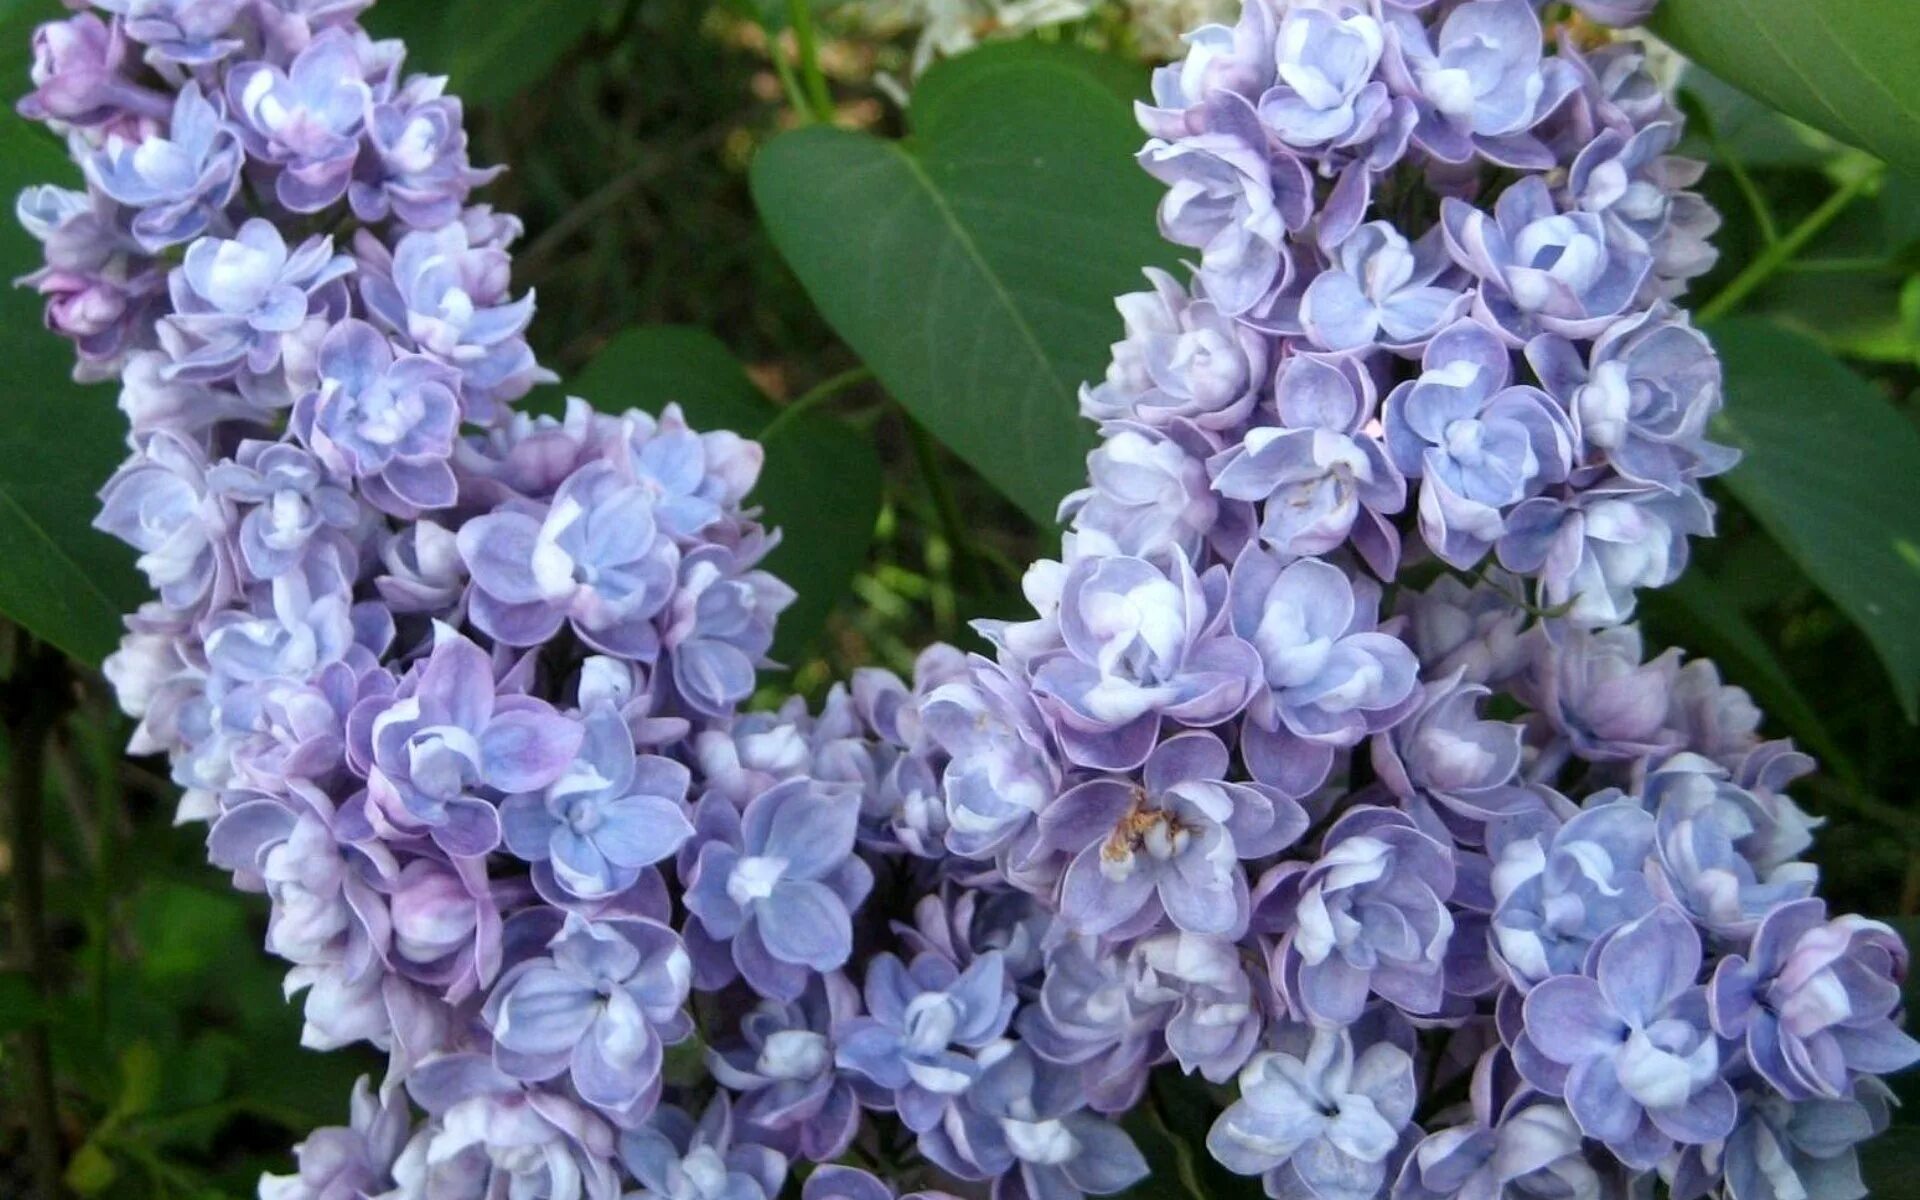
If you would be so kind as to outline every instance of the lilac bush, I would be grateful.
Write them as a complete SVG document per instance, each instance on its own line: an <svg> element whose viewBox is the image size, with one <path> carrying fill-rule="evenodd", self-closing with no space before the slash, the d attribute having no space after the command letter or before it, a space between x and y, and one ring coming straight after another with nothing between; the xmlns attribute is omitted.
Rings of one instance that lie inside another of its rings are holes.
<svg viewBox="0 0 1920 1200"><path fill-rule="evenodd" d="M86 379L119 378L131 455L102 491L98 527L132 546L154 593L105 667L146 753L164 752L214 863L272 904L266 949L287 961L313 1048L371 1042L389 1063L260 1195L266 1199L772 1200L792 1176L807 1200L963 1195L1059 1200L1124 1191L1149 1171L1122 1119L1159 1075L1230 1087L1205 1148L1279 1200L1551 1197L1860 1195L1853 1147L1886 1125L1883 1076L1920 1059L1900 1024L1907 949L1886 925L1828 913L1804 855L1814 822L1784 790L1811 765L1706 663L1643 650L1634 593L1673 581L1713 516L1701 484L1735 459L1705 435L1721 397L1718 361L1678 301L1712 262L1697 166L1673 156L1681 118L1632 52L1587 49L1528 0L1247 1L1236 25L1201 28L1139 109L1167 238L1197 252L1190 280L1150 270L1150 291L1119 298L1125 337L1081 406L1102 432L1058 558L1030 567L1031 621L981 622L985 654L933 647L910 682L869 668L822 703L747 710L791 590L759 565L775 540L748 505L761 448L666 412L515 411L545 372L525 342L534 300L510 287L516 220L471 199L497 171L470 163L460 101L356 24L357 0L108 0L38 30L27 115L66 137L87 189L30 188L17 208L47 259L29 278ZM1640 21L1651 4L1591 2L1587 20Z"/></svg>

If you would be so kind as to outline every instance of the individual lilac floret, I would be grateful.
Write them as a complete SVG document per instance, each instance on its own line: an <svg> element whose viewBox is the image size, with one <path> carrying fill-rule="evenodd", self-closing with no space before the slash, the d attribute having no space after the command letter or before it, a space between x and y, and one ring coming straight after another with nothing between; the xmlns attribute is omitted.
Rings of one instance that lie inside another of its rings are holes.
<svg viewBox="0 0 1920 1200"><path fill-rule="evenodd" d="M1592 761L1627 761L1675 749L1675 734L1666 724L1681 660L1675 648L1648 662L1643 662L1643 642L1638 626L1620 625L1592 631L1574 629L1561 638L1536 645L1530 703L1565 743L1558 751Z"/></svg>
<svg viewBox="0 0 1920 1200"><path fill-rule="evenodd" d="M972 1086L982 1070L973 1055L1003 1035L1014 1010L1015 996L1000 953L982 954L961 971L942 955L929 952L916 955L909 966L892 954L881 954L868 965L863 986L868 1015L852 1018L836 1030L837 1062L890 1094L890 1105L908 1128L920 1134L937 1125L947 1107Z"/></svg>
<svg viewBox="0 0 1920 1200"><path fill-rule="evenodd" d="M603 703L583 714L584 737L573 764L542 792L513 795L500 804L500 817L507 849L526 861L546 864L566 893L589 900L612 896L634 885L643 869L669 858L694 832L684 808L691 777L685 765L653 754L637 755L628 722L612 705Z"/></svg>
<svg viewBox="0 0 1920 1200"><path fill-rule="evenodd" d="M1674 1183L1675 1196L1697 1196L1723 1173L1726 1195L1743 1200L1795 1200L1798 1196L1826 1200L1864 1200L1870 1193L1861 1176L1857 1148L1888 1129L1892 1096L1878 1080L1861 1080L1845 1098L1794 1102L1766 1092L1745 1096L1735 1129L1721 1145L1704 1147L1682 1159Z"/></svg>
<svg viewBox="0 0 1920 1200"><path fill-rule="evenodd" d="M616 1200L621 1189L614 1161L615 1133L604 1121L572 1099L550 1090L528 1086L496 1069L482 1054L450 1052L425 1061L406 1078L407 1092L431 1117L415 1134L394 1164L395 1198L517 1196L551 1200Z"/></svg>
<svg viewBox="0 0 1920 1200"><path fill-rule="evenodd" d="M1222 452L1209 463L1214 488L1227 498L1261 503L1260 537L1268 546L1285 558L1327 555L1350 539L1367 562L1382 578L1391 578L1397 566L1400 539L1389 518L1405 506L1405 480L1387 458L1377 438L1361 431L1375 416L1372 378L1355 364L1297 353L1282 366L1275 381L1275 406L1281 427L1261 425L1249 430L1242 444Z"/></svg>
<svg viewBox="0 0 1920 1200"><path fill-rule="evenodd" d="M1132 1002L1144 1011L1169 1012L1163 1037L1181 1069L1220 1084L1230 1079L1247 1063L1266 1027L1266 1017L1238 945L1225 939L1182 932L1158 933L1135 944L1127 959L1127 984Z"/></svg>
<svg viewBox="0 0 1920 1200"><path fill-rule="evenodd" d="M1552 976L1577 973L1590 947L1604 934L1653 910L1656 901L1646 877L1655 837L1654 818L1632 803L1607 803L1591 807L1552 832L1513 836L1496 829L1493 844L1494 943L1499 959L1519 987L1525 989Z"/></svg>
<svg viewBox="0 0 1920 1200"><path fill-rule="evenodd" d="M613 464L595 461L570 475L544 511L523 505L492 512L469 521L459 529L458 544L472 578L470 609L473 624L495 639L513 646L538 646L551 639L565 623L594 650L649 664L658 656L659 634L654 622L673 594L679 555L675 545L656 531L652 492L623 476Z"/></svg>
<svg viewBox="0 0 1920 1200"><path fill-rule="evenodd" d="M1305 167L1291 156L1267 154L1267 136L1250 104L1234 96L1216 96L1207 102L1208 131L1172 141L1151 140L1139 155L1143 168L1170 188L1159 209L1160 232L1171 242L1201 250L1200 280L1208 295L1227 315L1238 316L1254 308L1288 277L1292 269L1286 234L1305 225L1312 208L1311 181Z"/></svg>
<svg viewBox="0 0 1920 1200"><path fill-rule="evenodd" d="M232 239L206 236L189 245L182 265L171 272L167 280L173 311L159 326L159 337L173 360L164 371L165 378L204 382L229 378L243 368L262 376L280 363L284 340L302 326L317 304L332 310L345 300L328 287L355 269L352 258L334 254L331 238L315 235L290 250L276 225L256 217L245 222Z"/></svg>
<svg viewBox="0 0 1920 1200"><path fill-rule="evenodd" d="M1722 404L1722 367L1705 337L1678 312L1661 306L1611 325L1585 354L1567 339L1545 334L1529 343L1525 355L1539 377L1570 417L1584 477L1605 465L1631 481L1672 492L1681 490L1697 479L1723 473L1737 461L1737 452L1706 440L1707 424Z"/></svg>
<svg viewBox="0 0 1920 1200"><path fill-rule="evenodd" d="M299 566L314 539L353 530L362 517L350 491L328 480L323 467L312 455L294 445L248 439L236 449L234 458L215 466L207 475L208 489L230 502L250 506L240 521L238 547L245 566L255 579L271 579Z"/></svg>
<svg viewBox="0 0 1920 1200"><path fill-rule="evenodd" d="M124 28L117 22L110 25L91 12L83 12L66 20L42 23L33 32L30 76L35 88L17 103L17 111L28 120L66 123L87 128L110 124L137 128L139 117L156 122L166 120L173 103L163 94L135 84L126 76L128 48Z"/></svg>
<svg viewBox="0 0 1920 1200"><path fill-rule="evenodd" d="M1386 736L1374 738L1371 759L1381 780L1401 802L1417 812L1423 802L1431 805L1462 844L1484 845L1487 826L1502 817L1541 810L1544 802L1536 792L1514 781L1523 755L1523 729L1519 724L1479 718L1476 706L1491 693L1482 685L1465 683L1457 674L1426 685L1421 707Z"/></svg>
<svg viewBox="0 0 1920 1200"><path fill-rule="evenodd" d="M1163 717L1202 727L1226 721L1245 707L1259 676L1259 659L1252 645L1226 631L1224 572L1216 568L1202 580L1183 556L1175 555L1169 569L1129 556L1083 559L1069 570L1060 593L1059 627L1064 647L1036 665L1033 687L1058 720L1058 735L1070 758L1088 767L1126 770L1144 762L1154 746Z"/></svg>
<svg viewBox="0 0 1920 1200"><path fill-rule="evenodd" d="M1107 539L1113 551L1157 561L1176 553L1194 560L1218 521L1218 499L1209 487L1205 458L1214 448L1206 441L1178 429L1165 434L1139 427L1115 425L1088 458L1089 487L1070 494L1061 504L1060 513L1078 531L1092 531Z"/></svg>
<svg viewBox="0 0 1920 1200"><path fill-rule="evenodd" d="M753 799L731 826L702 844L687 880L685 903L708 938L731 943L732 962L758 991L778 999L798 999L810 973L843 967L852 952L851 914L872 888L872 871L853 853L859 815L858 795L805 779L782 782ZM724 825L733 808L722 797L710 797L700 805L700 828L717 817Z"/></svg>
<svg viewBox="0 0 1920 1200"><path fill-rule="evenodd" d="M354 215L366 223L384 220L390 215L416 229L434 229L454 221L471 190L496 178L503 168L477 169L470 166L461 100L445 95L445 77L415 76L394 97L374 103L366 119L366 151L361 157L347 193Z"/></svg>
<svg viewBox="0 0 1920 1200"><path fill-rule="evenodd" d="M456 221L431 231L417 230L402 236L388 261L385 248L365 233L356 241L356 251L369 269L363 270L359 286L367 307L377 320L412 341L417 349L461 371L468 420L491 425L499 415L496 405L519 398L541 379L552 378L538 367L523 336L534 310L533 294L509 300L510 259L503 247L474 242L464 224Z"/></svg>
<svg viewBox="0 0 1920 1200"><path fill-rule="evenodd" d="M765 455L762 446L729 431L696 432L689 428L679 404L667 404L657 420L645 412L630 409L621 419L623 432L620 448L637 479L656 493L655 520L667 534L683 544L715 539L729 520L737 521L738 507L759 478Z"/></svg>
<svg viewBox="0 0 1920 1200"><path fill-rule="evenodd" d="M818 1167L809 1175L801 1194L801 1200L895 1200L893 1189L865 1170L828 1163ZM898 1200L955 1200L946 1192L922 1190L904 1194Z"/></svg>
<svg viewBox="0 0 1920 1200"><path fill-rule="evenodd" d="M1472 1078L1472 1121L1440 1129L1424 1138L1406 1159L1392 1194L1393 1200L1556 1200L1560 1198L1625 1196L1631 1194L1618 1164L1609 1162L1585 1140L1575 1120L1563 1104L1524 1087L1501 1087L1495 1079L1504 1073L1502 1054L1483 1055Z"/></svg>
<svg viewBox="0 0 1920 1200"><path fill-rule="evenodd" d="M1497 548L1500 564L1521 575L1538 576L1543 600L1572 621L1585 626L1613 626L1633 618L1638 588L1667 586L1680 576L1689 558L1687 537L1712 534L1713 506L1696 488L1674 493L1622 485L1599 485L1566 502L1542 495L1525 501L1508 514L1507 529Z"/></svg>
<svg viewBox="0 0 1920 1200"><path fill-rule="evenodd" d="M1233 628L1256 648L1264 687L1256 692L1242 731L1242 751L1255 778L1301 797L1319 786L1331 764L1333 752L1389 727L1419 704L1418 665L1411 650L1397 638L1374 630L1376 594L1371 588L1358 591L1345 573L1321 559L1300 559L1288 564L1265 552L1249 547L1233 566L1230 595Z"/></svg>
<svg viewBox="0 0 1920 1200"><path fill-rule="evenodd" d="M1233 26L1216 23L1203 24L1184 35L1187 50L1182 60L1154 69L1151 81L1151 103L1137 102L1134 110L1142 126L1154 137L1174 139L1202 131L1206 124L1204 106L1213 95L1232 94L1251 101L1272 85L1275 72L1275 17L1267 3L1242 4Z"/></svg>
<svg viewBox="0 0 1920 1200"><path fill-rule="evenodd" d="M980 1053L983 1070L960 1104L950 1109L941 1124L921 1135L920 1149L940 1167L965 1180L994 1180L995 1200L1076 1200L1085 1195L1108 1195L1125 1189L1148 1175L1149 1167L1132 1140L1120 1127L1085 1110L1077 1072L1045 1063L1019 1042L1001 1041Z"/></svg>
<svg viewBox="0 0 1920 1200"><path fill-rule="evenodd" d="M787 1161L777 1150L735 1137L732 1105L723 1091L709 1103L698 1124L678 1108L661 1108L646 1125L620 1135L620 1160L641 1186L627 1195L635 1200L774 1200L787 1176Z"/></svg>
<svg viewBox="0 0 1920 1200"><path fill-rule="evenodd" d="M795 1002L765 1000L739 1020L739 1041L707 1052L706 1062L716 1081L738 1094L737 1118L757 1141L792 1157L821 1163L843 1155L860 1126L861 1108L852 1077L836 1068L836 1044L860 1005L858 990L841 972L821 974Z"/></svg>
<svg viewBox="0 0 1920 1200"><path fill-rule="evenodd" d="M1441 576L1422 593L1401 589L1396 616L1405 620L1403 635L1420 660L1424 678L1439 680L1458 673L1464 681L1500 687L1519 676L1532 664L1528 614L1512 602L1522 591L1521 584L1496 567L1486 570L1481 579L1470 586L1451 574Z"/></svg>
<svg viewBox="0 0 1920 1200"><path fill-rule="evenodd" d="M769 666L776 617L797 598L794 590L770 573L751 567L754 554L711 545L691 551L680 561L678 582L663 620L660 637L679 696L695 711L714 717L727 717L753 692L759 668Z"/></svg>
<svg viewBox="0 0 1920 1200"><path fill-rule="evenodd" d="M458 489L449 461L461 419L457 375L441 363L416 353L396 356L387 338L367 322L348 319L330 329L317 350L318 387L295 402L291 430L334 472L359 481L362 494L381 510L403 518L417 517L421 511L451 506Z"/></svg>
<svg viewBox="0 0 1920 1200"><path fill-rule="evenodd" d="M929 694L922 708L922 720L929 735L952 757L942 779L948 819L947 846L955 853L969 858L987 858L1018 842L1031 847L1037 814L1059 793L1060 773L1048 727L1030 693L994 663L975 658L965 680L946 683Z"/></svg>
<svg viewBox="0 0 1920 1200"><path fill-rule="evenodd" d="M1443 999L1446 954L1455 926L1447 901L1453 896L1456 868L1451 849L1419 830L1412 819L1394 809L1365 806L1351 809L1328 830L1317 862L1287 861L1272 867L1260 880L1254 896L1254 929L1281 935L1272 961L1274 979L1299 1016L1321 1026L1338 1027L1358 1020L1371 993L1379 995L1411 1014L1438 1013Z"/></svg>
<svg viewBox="0 0 1920 1200"><path fill-rule="evenodd" d="M147 439L145 446L118 469L101 491L102 507L92 524L140 552L135 564L168 608L180 613L226 602L235 587L234 566L227 538L233 515L231 504L210 487L204 452L187 438L163 432Z"/></svg>
<svg viewBox="0 0 1920 1200"><path fill-rule="evenodd" d="M1719 1044L1709 1024L1705 990L1696 983L1701 967L1701 942L1694 924L1678 909L1663 905L1611 935L1587 964L1587 974L1554 976L1529 992L1524 1007L1527 1035L1541 1055L1567 1068L1564 1098L1585 1134L1602 1142L1626 1164L1642 1170L1654 1167L1675 1145L1703 1145L1726 1137L1733 1130L1737 1108L1733 1090L1723 1075Z"/></svg>
<svg viewBox="0 0 1920 1200"><path fill-rule="evenodd" d="M1419 520L1424 541L1442 560L1465 571L1483 559L1505 531L1504 512L1547 485L1565 480L1571 467L1575 435L1565 415L1544 392L1530 386L1510 386L1511 354L1498 335L1475 321L1462 321L1439 334L1426 348L1420 376L1396 387L1384 409L1387 451L1402 473L1420 479Z"/></svg>
<svg viewBox="0 0 1920 1200"><path fill-rule="evenodd" d="M193 67L217 62L245 45L234 25L247 7L246 0L106 0L99 7L124 14L124 29L129 39L146 45L148 61Z"/></svg>
<svg viewBox="0 0 1920 1200"><path fill-rule="evenodd" d="M1397 112L1386 84L1374 77L1386 43L1380 22L1367 13L1290 7L1280 21L1276 44L1278 82L1259 97L1258 110L1262 123L1286 144L1300 150L1344 150L1365 145Z"/></svg>
<svg viewBox="0 0 1920 1200"><path fill-rule="evenodd" d="M351 719L349 758L367 777L366 816L378 828L399 836L426 833L451 855L472 857L491 852L500 843L500 818L495 803L479 793L509 794L536 791L556 781L571 763L583 738L582 727L531 696L499 695L487 653L446 626L436 626L434 650L410 672L392 697L373 697L356 706Z"/></svg>
<svg viewBox="0 0 1920 1200"><path fill-rule="evenodd" d="M189 82L176 99L169 136L151 136L135 143L111 135L104 146L84 161L90 183L118 203L138 210L129 229L140 248L152 254L199 237L230 203L238 188L244 155L238 139L217 107L203 96L197 84Z"/></svg>
<svg viewBox="0 0 1920 1200"><path fill-rule="evenodd" d="M1585 212L1560 213L1544 179L1530 175L1501 192L1491 216L1454 196L1444 199L1442 211L1446 246L1457 262L1481 282L1475 298L1475 314L1501 330L1517 345L1542 332L1577 339L1594 338L1621 316L1635 300L1652 266L1648 253L1611 236L1601 218ZM1524 8L1524 0L1509 0Z"/></svg>
<svg viewBox="0 0 1920 1200"><path fill-rule="evenodd" d="M1124 943L1104 943L1098 938L1049 931L1056 940L1047 945L1037 1000L1020 1008L1016 1024L1021 1041L1047 1062L1078 1070L1086 1103L1098 1112L1117 1116L1131 1110L1143 1097L1153 1061L1160 1056L1171 997L1155 987L1151 996L1135 990Z"/></svg>
<svg viewBox="0 0 1920 1200"><path fill-rule="evenodd" d="M285 207L297 213L320 212L344 196L359 151L363 127L373 96L353 34L341 28L322 32L293 59L286 71L267 63L241 63L227 75L227 95L252 157L281 167L275 180L275 195Z"/></svg>
<svg viewBox="0 0 1920 1200"><path fill-rule="evenodd" d="M350 1104L350 1123L346 1126L325 1127L311 1131L293 1150L298 1167L292 1175L262 1174L258 1187L259 1200L333 1200L337 1197L384 1192L391 1184L390 1171L410 1132L407 1106L384 1088L377 1095L364 1075L355 1082Z"/></svg>
<svg viewBox="0 0 1920 1200"><path fill-rule="evenodd" d="M1647 775L1640 802L1656 816L1656 868L1651 879L1660 898L1686 911L1705 931L1727 940L1742 940L1751 935L1763 917L1782 904L1808 897L1818 882L1818 870L1812 863L1770 861L1764 857L1772 829L1770 806L1759 796L1733 783L1718 766L1692 755L1678 755Z"/></svg>
<svg viewBox="0 0 1920 1200"><path fill-rule="evenodd" d="M1287 1030L1290 1048L1259 1053L1240 1074L1239 1097L1216 1119L1207 1136L1207 1148L1218 1161L1238 1175L1263 1176L1269 1195L1307 1200L1365 1200L1380 1195L1396 1166L1417 1098L1414 1064L1407 1052L1391 1041L1377 1041L1358 1053L1347 1029Z"/></svg>
<svg viewBox="0 0 1920 1200"><path fill-rule="evenodd" d="M1631 132L1618 128L1603 129L1576 157L1568 173L1567 191L1578 208L1601 215L1613 235L1652 253L1661 295L1677 295L1686 281L1710 271L1719 257L1708 240L1720 225L1719 215L1700 195L1683 190L1699 182L1706 169L1705 162L1669 155L1682 136L1678 122L1659 121Z"/></svg>
<svg viewBox="0 0 1920 1200"><path fill-rule="evenodd" d="M1893 930L1880 922L1849 914L1828 921L1824 901L1809 898L1778 906L1761 922L1748 955L1730 955L1717 965L1708 993L1715 1029L1722 1037L1743 1041L1753 1067L1789 1100L1838 1099L1848 1096L1855 1075L1888 1075L1920 1061L1920 1044L1901 1030L1893 1014L1901 1001L1901 985L1907 970L1907 950Z"/></svg>
<svg viewBox="0 0 1920 1200"><path fill-rule="evenodd" d="M622 1119L644 1118L658 1096L664 1047L684 1038L693 1026L682 1008L690 991L691 965L679 938L666 926L637 918L590 922L571 912L546 945L546 954L510 966L494 986L483 1012L493 1032L495 1064L508 1075L534 1083L566 1074L583 1100ZM541 921L550 914L530 913L522 921Z"/></svg>
<svg viewBox="0 0 1920 1200"><path fill-rule="evenodd" d="M1043 846L1073 855L1062 882L1058 911L1069 929L1089 935L1137 930L1157 923L1163 913L1178 927L1195 933L1238 937L1245 929L1248 913L1246 874L1239 861L1274 853L1295 841L1306 830L1307 816L1296 802L1263 785L1226 782L1230 755L1220 739L1207 731L1179 733L1158 745L1146 761L1141 781L1099 777L1068 790L1043 812L1040 823Z"/></svg>
<svg viewBox="0 0 1920 1200"><path fill-rule="evenodd" d="M1468 163L1477 153L1500 165L1537 171L1554 166L1554 154L1530 132L1579 86L1579 76L1562 57L1545 57L1541 25L1529 0L1475 0L1455 8L1431 35L1411 6L1392 5L1385 8L1396 51L1386 59L1387 77L1396 90L1413 98L1420 113L1413 139L1443 163Z"/></svg>
<svg viewBox="0 0 1920 1200"><path fill-rule="evenodd" d="M1126 421L1157 428L1184 419L1203 429L1229 429L1244 419L1256 403L1268 357L1267 341L1246 326L1230 319L1202 292L1192 296L1171 275L1151 267L1146 272L1152 291L1126 294L1115 301L1126 327L1126 340L1113 344L1113 357L1102 383L1080 391L1081 414L1099 423Z"/></svg>
<svg viewBox="0 0 1920 1200"><path fill-rule="evenodd" d="M1397 348L1417 347L1466 309L1469 297L1456 289L1433 284L1448 265L1440 238L1431 234L1413 244L1387 221L1374 221L1358 228L1333 249L1333 264L1308 285L1300 303L1299 324L1316 345L1332 352L1362 351L1378 343Z"/></svg>

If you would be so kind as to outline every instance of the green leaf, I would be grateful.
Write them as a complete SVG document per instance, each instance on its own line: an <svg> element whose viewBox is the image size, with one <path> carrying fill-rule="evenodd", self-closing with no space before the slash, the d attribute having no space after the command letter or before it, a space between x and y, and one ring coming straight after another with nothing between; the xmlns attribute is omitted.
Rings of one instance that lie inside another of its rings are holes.
<svg viewBox="0 0 1920 1200"><path fill-rule="evenodd" d="M44 1007L32 978L23 971L2 971L0 975L0 1036L5 1036L26 1028L44 1019Z"/></svg>
<svg viewBox="0 0 1920 1200"><path fill-rule="evenodd" d="M1689 64L1681 79L1682 100L1688 100L1689 134L1700 133L1723 155L1749 168L1819 168L1839 149L1831 138L1762 104L1696 64Z"/></svg>
<svg viewBox="0 0 1920 1200"><path fill-rule="evenodd" d="M783 134L759 153L750 172L754 197L773 240L828 321L922 424L1045 527L1063 495L1081 485L1094 429L1077 416L1077 386L1103 371L1109 345L1120 332L1112 298L1142 288L1141 266L1172 264L1174 253L1156 234L1153 212L1160 190L1131 160L1141 140L1126 102L1141 75L1069 47L1014 43L990 46L934 66L913 94L910 138L895 143L864 133L818 126Z"/></svg>
<svg viewBox="0 0 1920 1200"><path fill-rule="evenodd" d="M1808 338L1764 320L1737 318L1714 323L1709 330L1726 367L1726 409L1715 422L1715 434L1744 451L1743 463L1725 479L1726 486L1866 636L1882 660L1904 712L1913 721L1920 692L1920 488L1920 433L1867 384Z"/></svg>
<svg viewBox="0 0 1920 1200"><path fill-rule="evenodd" d="M0 423L0 607L0 613L76 658L95 664L117 644L121 617L146 596L125 548L89 526L98 506L95 493L124 455L125 424L110 387L81 387L69 378L74 354L67 341L43 329L40 300L31 289L0 285L0 362L6 363L7 419ZM77 174L58 141L8 111L0 112L0 195L10 199L27 186L41 182L77 183ZM0 218L0 282L13 279L39 268L42 249L8 214Z"/></svg>
<svg viewBox="0 0 1920 1200"><path fill-rule="evenodd" d="M761 440L767 456L761 479L748 501L762 507L766 524L782 528L782 542L769 556L765 566L799 592L795 603L781 616L773 656L788 662L812 641L864 562L879 509L882 483L879 461L870 440L824 413L806 412L786 416L751 381L724 345L703 330L679 327L645 327L620 333L569 385L605 411L618 412L636 406L656 413L670 402L680 403L691 426L700 431L728 430Z"/></svg>
<svg viewBox="0 0 1920 1200"><path fill-rule="evenodd" d="M1920 57L1920 25L1908 0L1663 0L1650 26L1657 34L1716 75L1787 114L1900 166L1920 169L1920 74L1912 66Z"/></svg>
<svg viewBox="0 0 1920 1200"><path fill-rule="evenodd" d="M498 105L538 82L601 20L606 8L589 0L519 0L505 5L496 0L388 0L369 11L367 24L378 36L403 38L408 44L410 69L451 77L450 90L473 105Z"/></svg>

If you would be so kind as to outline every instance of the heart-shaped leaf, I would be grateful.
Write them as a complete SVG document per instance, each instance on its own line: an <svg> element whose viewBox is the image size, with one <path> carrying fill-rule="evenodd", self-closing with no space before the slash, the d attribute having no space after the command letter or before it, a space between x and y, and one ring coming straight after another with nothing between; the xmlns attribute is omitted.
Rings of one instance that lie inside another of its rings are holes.
<svg viewBox="0 0 1920 1200"><path fill-rule="evenodd" d="M753 194L774 242L829 322L922 424L1043 525L1051 524L1060 497L1081 485L1094 430L1077 416L1077 387L1103 370L1109 344L1121 333L1112 298L1142 288L1141 267L1175 257L1155 231L1153 212L1160 190L1131 160L1141 141L1125 97L1143 82L1138 73L1067 47L1014 43L990 46L935 66L919 84L909 112L913 135L900 143L837 128L813 127L784 134L761 151L752 168Z"/></svg>
<svg viewBox="0 0 1920 1200"><path fill-rule="evenodd" d="M765 564L800 594L780 620L774 656L786 661L808 646L864 561L880 506L881 470L872 444L849 426L821 413L786 414L758 390L723 344L703 330L664 326L636 328L620 333L568 386L607 412L639 407L656 413L669 402L679 402L693 428L703 431L730 430L761 441L767 454L762 476L749 500L762 508L767 525L781 527L782 541Z"/></svg>

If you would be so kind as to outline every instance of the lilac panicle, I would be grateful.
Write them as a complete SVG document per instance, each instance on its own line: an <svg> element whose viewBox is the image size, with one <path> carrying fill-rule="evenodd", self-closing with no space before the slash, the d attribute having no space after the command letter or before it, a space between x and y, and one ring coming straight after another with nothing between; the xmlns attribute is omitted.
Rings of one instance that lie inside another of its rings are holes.
<svg viewBox="0 0 1920 1200"><path fill-rule="evenodd" d="M1708 438L1723 375L1683 296L1714 261L1700 166L1676 154L1683 122L1637 42L1588 36L1647 18L1651 0L1423 0L1245 0L1235 22L1199 28L1138 108L1163 233L1195 261L1118 300L1122 339L1079 405L1100 432L1059 553L1025 574L1032 620L981 622L985 653L930 648L910 681L867 667L813 710L797 699L747 712L792 590L761 565L776 540L749 506L764 452L681 412L515 411L545 371L526 342L535 297L512 286L518 220L473 199L500 168L474 165L461 100L357 23L367 0L80 0L36 32L22 113L66 138L83 190L43 184L15 204L46 262L27 278L85 380L118 379L130 456L103 488L97 527L131 546L153 591L103 669L137 724L132 749L165 754L214 864L271 902L266 949L288 961L310 1047L377 1046L389 1069L259 1187L264 1200L772 1200L805 1170L804 1200L976 1197L1071 1200L1128 1189L1149 1167L1120 1121L1186 1074L1234 1091L1204 1138L1215 1159L1288 1200L1862 1195L1855 1148L1887 1124L1883 1076L1920 1058L1900 1024L1906 949L1882 923L1827 912L1806 854L1815 824L1787 792L1812 767L1709 662L1648 652L1632 618L1639 590L1671 584L1714 517L1702 486L1737 457ZM887 1181L830 1160L907 1144L919 1152Z"/></svg>

